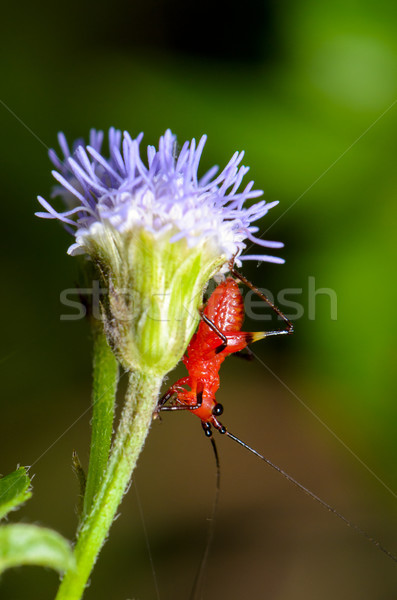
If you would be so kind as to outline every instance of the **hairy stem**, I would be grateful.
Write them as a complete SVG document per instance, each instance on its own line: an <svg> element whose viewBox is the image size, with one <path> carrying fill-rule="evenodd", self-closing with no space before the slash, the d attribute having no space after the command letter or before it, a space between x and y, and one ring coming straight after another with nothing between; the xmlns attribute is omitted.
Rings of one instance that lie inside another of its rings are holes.
<svg viewBox="0 0 397 600"><path fill-rule="evenodd" d="M92 430L89 467L84 498L83 519L87 516L91 508L95 496L98 491L108 463L113 427L115 398L118 380L118 363L108 344L102 327L94 327L93 332L94 339L93 360L93 391L92 404L93 408L92 423Z"/></svg>
<svg viewBox="0 0 397 600"><path fill-rule="evenodd" d="M102 482L89 511L81 526L75 549L75 555L77 566L76 570L66 572L55 600L78 600L82 597L87 581L108 533L116 512L130 481L133 471L149 430L161 383L161 377L136 371L129 374L129 382L122 414L106 470L102 478Z"/></svg>

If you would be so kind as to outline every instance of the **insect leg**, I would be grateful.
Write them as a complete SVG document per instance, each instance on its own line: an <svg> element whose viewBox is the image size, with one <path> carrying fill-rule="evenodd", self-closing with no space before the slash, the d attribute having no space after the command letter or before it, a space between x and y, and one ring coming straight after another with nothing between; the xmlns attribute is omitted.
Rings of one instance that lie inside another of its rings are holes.
<svg viewBox="0 0 397 600"><path fill-rule="evenodd" d="M266 337L278 335L285 335L292 334L294 330L293 325L289 319L284 315L280 309L276 306L255 286L246 278L242 274L235 270L233 260L229 262L230 268L230 272L238 279L248 287L270 307L275 313L277 315L285 322L286 326L285 330L278 330L266 332Z"/></svg>
<svg viewBox="0 0 397 600"><path fill-rule="evenodd" d="M234 357L242 359L242 360L251 361L255 358L253 353L247 345L246 348L242 350L240 350L232 354Z"/></svg>
<svg viewBox="0 0 397 600"><path fill-rule="evenodd" d="M200 408L202 404L203 396L203 391L199 391L196 395L196 404L181 404L169 406L165 406L162 404L157 407L157 412L167 411L190 410L192 411ZM165 401L172 397L175 392L174 392L170 395L169 395Z"/></svg>
<svg viewBox="0 0 397 600"><path fill-rule="evenodd" d="M219 329L212 320L207 317L204 313L205 312L200 312L202 320L207 324L210 329L215 332L222 341L222 344L216 347L215 351L215 355L223 351L227 346L228 342L227 338Z"/></svg>
<svg viewBox="0 0 397 600"><path fill-rule="evenodd" d="M162 406L174 395L178 393L178 391L185 391L183 385L189 384L191 378L187 377L184 377L171 386L163 396L159 400L157 406L156 412L160 411Z"/></svg>

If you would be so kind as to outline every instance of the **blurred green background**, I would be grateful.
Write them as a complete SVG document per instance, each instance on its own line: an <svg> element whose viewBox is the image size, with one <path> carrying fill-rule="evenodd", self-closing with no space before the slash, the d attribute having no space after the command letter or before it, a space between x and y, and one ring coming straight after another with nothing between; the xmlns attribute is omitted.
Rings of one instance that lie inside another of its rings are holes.
<svg viewBox="0 0 397 600"><path fill-rule="evenodd" d="M201 169L225 164L236 149L244 149L251 175L268 200L281 200L260 224L268 239L284 240L286 265L244 265L244 272L254 283L275 293L295 287L305 315L295 321L295 337L260 342L253 348L261 360L249 364L230 358L222 369L222 385L217 397L225 406L224 424L396 552L397 548L397 468L395 372L395 249L397 118L396 4L386 1L285 2L248 0L242 5L204 2L189 5L179 0L156 0L86 4L73 0L67 4L9 3L2 13L0 122L2 134L2 276L0 472L6 474L20 464L33 466L35 498L11 518L51 526L72 540L76 524L77 485L71 469L71 452L76 449L85 465L88 457L90 386L90 337L86 322L61 321L60 291L79 282L78 262L65 254L69 236L55 223L35 219L37 193L48 198L52 181L46 148L56 146L56 134L61 128L70 140L110 126L145 134L145 143L153 143L170 126L180 141L209 134ZM206 576L205 598L304 600L396 598L397 573L395 564L229 440L220 438L218 442L222 466L222 487L215 539ZM153 426L136 475L136 483L127 494L84 598L88 600L188 599L201 554L214 491L215 469L211 450L196 419L180 414L167 415ZM0 583L1 600L44 600L54 598L58 575L37 567L6 572ZM337 319L331 319L329 296L309 296L309 277L318 288L331 288L337 296ZM261 329L257 321L246 327Z"/></svg>

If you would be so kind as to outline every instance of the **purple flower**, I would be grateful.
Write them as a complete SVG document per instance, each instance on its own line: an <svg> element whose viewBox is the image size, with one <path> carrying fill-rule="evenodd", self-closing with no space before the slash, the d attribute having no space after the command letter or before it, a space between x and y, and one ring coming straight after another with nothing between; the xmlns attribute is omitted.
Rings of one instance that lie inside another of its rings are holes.
<svg viewBox="0 0 397 600"><path fill-rule="evenodd" d="M90 131L90 144L86 146L82 140L76 140L71 151L63 134L59 134L58 139L64 157L60 160L54 150L50 150L50 158L57 169L52 174L59 184L54 188L52 197L61 196L67 209L59 213L41 195L37 198L46 211L36 213L39 217L60 220L75 237L75 241L68 250L68 254L90 253L90 241L110 230L123 234L133 230L143 229L155 238L167 236L170 243L186 240L188 247L194 247L205 239L211 243L219 255L225 257L225 262L236 255L237 265L242 260L259 260L283 264L283 259L266 255L241 255L249 242L270 248L281 248L283 243L266 241L254 236L260 229L252 224L265 215L277 202L267 203L262 200L247 207L245 203L262 195L263 191L253 190L253 180L241 190L241 183L249 168L240 165L245 153L236 152L220 174L215 166L199 179L198 172L200 159L206 140L204 135L197 145L195 140L185 143L177 154L176 137L168 129L159 141L159 148L147 146L147 166L140 157L140 145L143 133L133 140L128 133L111 128L108 136L110 157L106 158L101 153L104 132L94 130Z"/></svg>

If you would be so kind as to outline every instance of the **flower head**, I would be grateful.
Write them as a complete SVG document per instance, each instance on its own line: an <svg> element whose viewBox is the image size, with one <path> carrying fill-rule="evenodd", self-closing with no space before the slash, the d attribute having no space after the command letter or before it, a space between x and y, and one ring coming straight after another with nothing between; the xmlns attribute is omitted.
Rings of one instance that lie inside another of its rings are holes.
<svg viewBox="0 0 397 600"><path fill-rule="evenodd" d="M86 254L91 258L108 293L102 307L105 331L115 354L126 369L142 369L163 375L179 361L195 329L204 288L211 277L228 269L228 261L234 257L237 263L245 259L285 262L277 257L258 255L240 255L249 241L273 248L282 247L280 242L268 242L255 238L258 227L251 225L277 203L258 202L247 208L244 203L263 194L253 188L253 181L239 191L244 176L248 169L240 165L244 154L236 152L219 175L216 166L199 179L198 168L206 137L202 137L197 146L194 140L185 143L177 155L175 137L169 130L160 138L158 151L150 145L147 150L147 165L140 158L141 134L135 139L112 128L109 132L109 157L105 159L101 152L103 132L91 130L89 146L78 140L70 151L63 133L58 136L64 157L62 161L52 149L49 156L57 169L53 174L59 185L54 188L53 196L61 196L67 209L59 213L43 197L38 198L46 212L35 213L40 217L60 220L76 239L69 249L69 254Z"/></svg>
<svg viewBox="0 0 397 600"><path fill-rule="evenodd" d="M92 253L92 240L102 236L107 228L123 233L141 228L156 237L166 236L171 244L185 238L188 247L194 247L205 239L212 244L216 253L225 257L225 262L235 256L238 261L251 259L282 263L282 259L268 255L241 256L247 240L269 248L280 248L284 244L262 240L253 236L259 229L251 224L264 216L277 202L267 203L262 200L249 207L244 206L246 201L259 197L264 192L253 189L253 180L242 190L238 191L249 168L240 165L245 153L236 152L219 175L215 166L202 177L198 178L198 167L207 136L202 137L197 146L194 139L184 144L180 152L176 155L176 138L169 129L160 139L158 151L152 145L147 148L147 166L140 158L141 133L135 140L125 131L123 141L120 131L110 128L109 133L109 159L100 154L104 132L91 130L89 146L77 139L71 152L63 134L59 134L59 143L64 155L61 161L52 149L49 156L58 170L52 172L59 185L54 188L53 196L61 196L69 210L58 212L42 197L37 198L47 212L35 213L40 217L57 219L64 223L75 236L75 242L68 250L69 254Z"/></svg>

